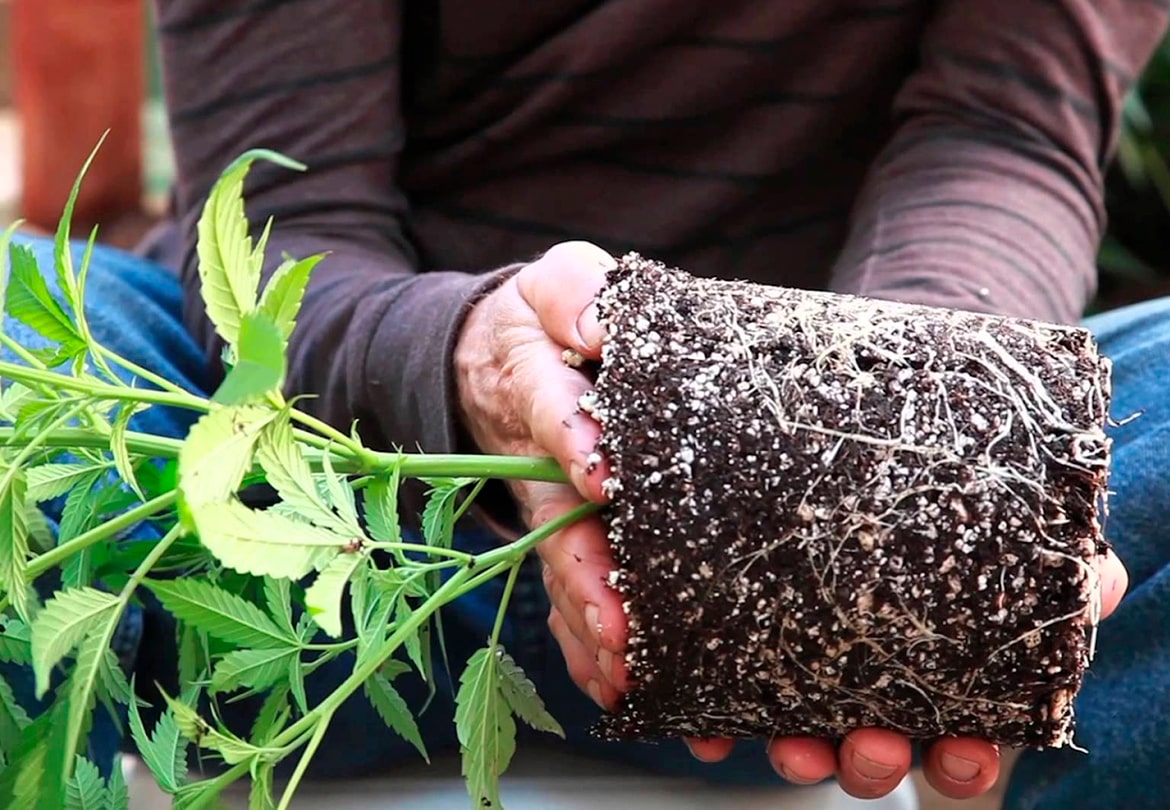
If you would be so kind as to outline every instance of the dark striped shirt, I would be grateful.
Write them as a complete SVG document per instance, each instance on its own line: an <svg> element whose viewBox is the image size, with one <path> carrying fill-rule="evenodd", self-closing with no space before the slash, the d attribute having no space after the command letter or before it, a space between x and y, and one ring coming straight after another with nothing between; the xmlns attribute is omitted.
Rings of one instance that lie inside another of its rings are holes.
<svg viewBox="0 0 1170 810"><path fill-rule="evenodd" d="M1123 98L1166 28L1167 0L413 0L170 0L157 5L178 172L177 201L185 227L189 325L216 359L220 349L201 312L193 263L194 223L208 188L228 161L249 147L272 147L310 165L307 174L258 167L249 186L249 214L257 221L277 217L269 255L331 252L316 273L294 341L290 388L321 395L310 407L338 425L358 418L369 441L442 452L457 446L449 352L467 305L500 275L491 271L529 259L559 240L588 239L615 253L633 249L695 272L1065 321L1077 318L1094 290L1094 252L1103 229L1102 172L1115 147Z"/></svg>

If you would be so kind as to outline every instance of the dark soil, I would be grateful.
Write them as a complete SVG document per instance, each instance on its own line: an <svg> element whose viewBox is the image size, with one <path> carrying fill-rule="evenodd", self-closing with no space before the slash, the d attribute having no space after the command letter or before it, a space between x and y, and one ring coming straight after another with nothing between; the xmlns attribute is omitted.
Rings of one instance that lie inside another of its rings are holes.
<svg viewBox="0 0 1170 810"><path fill-rule="evenodd" d="M613 272L598 304L610 330L591 408L604 427L599 450L610 459L612 503L605 514L618 567L610 582L623 593L630 624L628 662L635 687L597 732L608 739L801 735L837 738L857 727L882 726L921 740L949 734L976 735L1009 745L1056 746L1071 744L1073 701L1091 657L1099 593L1089 562L1105 548L1101 527L1110 446L1104 432L1109 398L1109 367L1086 330L819 293L698 279L631 254Z"/></svg>

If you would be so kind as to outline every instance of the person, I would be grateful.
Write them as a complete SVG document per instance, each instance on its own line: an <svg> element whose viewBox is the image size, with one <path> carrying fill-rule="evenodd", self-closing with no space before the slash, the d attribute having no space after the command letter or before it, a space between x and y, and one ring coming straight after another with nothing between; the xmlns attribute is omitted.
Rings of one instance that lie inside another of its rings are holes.
<svg viewBox="0 0 1170 810"><path fill-rule="evenodd" d="M258 166L248 184L249 215L256 224L275 217L268 255L329 253L314 275L290 349L289 390L317 394L304 406L335 425L358 424L367 443L442 452L552 454L570 474L572 486L526 485L495 493L482 514L485 528L461 533L458 543L473 550L601 495L605 467L586 467L598 427L574 408L588 381L560 361L565 347L596 357L601 330L590 302L613 255L632 249L700 273L1065 322L1079 319L1095 288L1094 254L1103 230L1102 174L1114 152L1124 97L1167 26L1168 7L1158 0L825 0L783 3L682 0L499 0L475 4L365 0L236 2L173 0L155 4L177 172L175 228L150 246L147 264L102 252L93 271L111 289L110 341L143 364L170 362L198 390L212 390L221 377L219 340L203 315L193 247L201 204L221 170L246 148L268 147L308 164L303 174ZM668 773L735 782L815 783L831 777L855 797L885 796L905 777L913 756L908 740L884 729L859 729L841 742L778 738L756 747L706 739L660 747L596 742L586 732L601 707L612 707L625 687L621 606L600 577L612 564L596 520L563 532L540 548L541 568L522 577L503 638L566 727L570 748ZM1101 632L1099 661L1077 704L1089 757L1023 756L1009 794L1011 807L1144 806L1170 778L1155 759L1161 743L1137 684L1169 673L1156 653L1157 588L1165 589L1168 553L1157 544L1152 507L1131 494L1161 492L1149 471L1165 450L1138 438L1119 444L1115 540L1138 588L1118 607L1128 576L1115 554L1102 559L1107 611L1118 611ZM313 774L345 776L383 771L410 754L404 743L368 727L368 710L357 704L338 714ZM959 798L981 795L997 780L1000 752L983 739L942 739L925 748L926 777L941 794ZM1154 384L1143 367L1163 336L1126 320L1106 322L1103 342L1121 358L1122 403L1146 403ZM471 650L484 635L499 592L488 587L458 603L447 628L450 650ZM136 644L139 672L162 666L174 649L162 616L146 613ZM450 691L439 691L424 732L432 749L455 746ZM152 317L139 324L130 308L145 295ZM318 682L344 675L342 658ZM167 313L188 328L176 334ZM180 284L158 267L177 268Z"/></svg>

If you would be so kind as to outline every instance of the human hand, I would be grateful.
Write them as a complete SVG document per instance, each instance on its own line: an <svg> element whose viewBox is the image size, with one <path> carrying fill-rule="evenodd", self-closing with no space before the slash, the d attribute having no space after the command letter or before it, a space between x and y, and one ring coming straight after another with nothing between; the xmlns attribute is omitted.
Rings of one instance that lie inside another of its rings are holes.
<svg viewBox="0 0 1170 810"><path fill-rule="evenodd" d="M513 489L528 525L539 526L588 500L603 502L601 483L609 475L604 461L592 456L600 431L598 424L578 408L579 397L591 389L590 379L563 362L566 348L592 360L599 359L604 333L592 304L614 259L592 244L578 242L556 245L478 304L468 318L454 354L463 422L482 451L494 453L553 456L569 474L571 486L520 481ZM629 684L623 657L627 628L619 594L607 585L608 574L615 566L601 521L594 517L573 525L538 546L552 607L549 623L575 683L602 707L612 711ZM834 776L845 791L860 798L876 798L890 793L905 777L911 764L911 744L904 736L888 730L872 728L855 730L838 746L824 738L776 738L767 751L775 770L794 784L812 784ZM929 745L924 758L926 780L944 796L967 799L987 791L999 777L999 751L994 744L975 738L946 738ZM1128 584L1125 569L1112 553L1100 565L1104 618L1116 608ZM731 754L733 740L687 740L696 759L717 763Z"/></svg>

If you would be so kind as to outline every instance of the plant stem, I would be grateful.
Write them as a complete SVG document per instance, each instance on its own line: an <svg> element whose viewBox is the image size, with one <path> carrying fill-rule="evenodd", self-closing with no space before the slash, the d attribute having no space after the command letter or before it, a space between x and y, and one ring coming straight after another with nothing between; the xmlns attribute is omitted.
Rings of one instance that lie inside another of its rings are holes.
<svg viewBox="0 0 1170 810"><path fill-rule="evenodd" d="M4 332L0 332L0 344L7 348L31 367L43 370L48 368L40 359L36 357L23 346Z"/></svg>
<svg viewBox="0 0 1170 810"><path fill-rule="evenodd" d="M452 525L457 525L462 518L474 502L486 484L488 479L482 478L476 482L473 488L454 513L452 519Z"/></svg>
<svg viewBox="0 0 1170 810"><path fill-rule="evenodd" d="M190 410L207 411L210 406L207 401L192 395L119 386L79 379L71 376L46 370L41 370L10 362L0 361L0 376L32 386L47 385L56 389L79 392L97 399L138 402L182 408Z"/></svg>
<svg viewBox="0 0 1170 810"><path fill-rule="evenodd" d="M50 447L79 448L109 448L109 438L88 429L63 427L43 434L42 446ZM170 458L177 457L182 446L183 441L137 432L126 432L128 450L135 454L161 458ZM17 434L13 427L0 427L0 444L9 444Z"/></svg>
<svg viewBox="0 0 1170 810"><path fill-rule="evenodd" d="M42 554L30 561L26 570L28 579L32 581L74 554L122 531L172 506L178 500L177 492L173 490L156 497Z"/></svg>
<svg viewBox="0 0 1170 810"><path fill-rule="evenodd" d="M522 566L522 559L513 563L497 610L497 614L489 642L490 649L494 652L497 646L506 613L514 586Z"/></svg>
<svg viewBox="0 0 1170 810"><path fill-rule="evenodd" d="M322 714L317 723L314 732L302 754L300 759L283 792L277 810L287 810L293 798L296 789L303 777L316 751L324 737L332 717L332 713Z"/></svg>
<svg viewBox="0 0 1170 810"><path fill-rule="evenodd" d="M177 385L163 377L125 358L102 345L94 340L93 345L97 350L98 355L112 361L123 369L140 378L157 386L162 390L175 394L200 399L205 399Z"/></svg>

